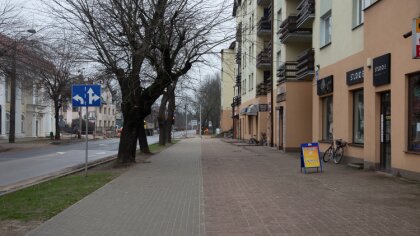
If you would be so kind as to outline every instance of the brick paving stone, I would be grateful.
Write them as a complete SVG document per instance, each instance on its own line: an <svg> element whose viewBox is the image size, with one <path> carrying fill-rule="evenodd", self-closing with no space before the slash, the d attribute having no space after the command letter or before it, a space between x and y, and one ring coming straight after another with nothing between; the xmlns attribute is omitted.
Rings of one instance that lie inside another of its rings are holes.
<svg viewBox="0 0 420 236"><path fill-rule="evenodd" d="M202 148L202 162L206 230L207 235L367 235L420 235L420 184L407 182L391 177L384 176L371 171L357 170L344 166L329 164L324 165L324 173L314 173L302 174L299 169L300 163L298 154L283 153L268 147L250 146L238 146L233 143L229 144L216 139L205 139ZM240 218L233 224L224 224L224 219Z"/></svg>
<svg viewBox="0 0 420 236"><path fill-rule="evenodd" d="M30 235L120 235L177 235L181 236L188 235L193 236L204 235L203 207L201 161L201 147L199 138L181 141L181 142L152 157L150 164L140 164L135 166L122 175L92 194L88 196L28 234Z"/></svg>

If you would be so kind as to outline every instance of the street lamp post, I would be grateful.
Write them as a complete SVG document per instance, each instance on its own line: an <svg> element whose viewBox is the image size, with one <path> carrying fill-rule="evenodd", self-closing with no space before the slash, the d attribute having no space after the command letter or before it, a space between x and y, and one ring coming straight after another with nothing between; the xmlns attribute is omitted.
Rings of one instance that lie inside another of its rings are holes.
<svg viewBox="0 0 420 236"><path fill-rule="evenodd" d="M16 113L16 97L17 81L16 75L17 71L16 67L17 57L17 46L19 42L19 41L14 39L12 51L13 49L12 60L12 66L10 75L11 85L11 92L10 111L10 115L9 136L9 143L15 143L15 135ZM32 35L36 33L35 29L30 29L26 31L32 34Z"/></svg>

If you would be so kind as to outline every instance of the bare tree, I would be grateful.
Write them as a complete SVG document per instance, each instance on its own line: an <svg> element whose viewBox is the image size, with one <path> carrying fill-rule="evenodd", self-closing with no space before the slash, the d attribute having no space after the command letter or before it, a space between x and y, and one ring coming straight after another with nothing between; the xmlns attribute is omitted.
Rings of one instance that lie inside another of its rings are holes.
<svg viewBox="0 0 420 236"><path fill-rule="evenodd" d="M210 122L211 122L213 128L218 127L220 122L221 104L221 91L220 74L215 74L208 77L200 86L196 94L196 109L198 110L201 104L202 122L202 127L208 127Z"/></svg>
<svg viewBox="0 0 420 236"><path fill-rule="evenodd" d="M136 143L139 139L141 149L145 152L149 152L146 136L143 124L143 119L150 114L152 105L163 93L168 86L190 70L194 63L200 62L202 56L210 52L215 46L231 39L227 37L217 38L211 36L223 31L217 26L230 19L228 14L222 14L230 9L227 4L218 5L217 8L211 6L207 0L157 0L153 1L141 0L126 0L122 1L112 0L52 0L55 15L71 24L72 29L80 33L80 38L85 42L89 42L85 49L90 53L90 59L99 62L111 73L115 75L120 86L122 98L122 110L124 118L124 128L121 137L118 155L118 161L122 163L135 162ZM154 71L154 77L140 78L142 70L151 67Z"/></svg>
<svg viewBox="0 0 420 236"><path fill-rule="evenodd" d="M44 93L44 97L48 100L52 101L54 107L55 121L55 140L59 140L61 136L61 132L59 123L60 119L60 109L66 104L70 102L69 99L71 96L71 86L75 79L78 79L74 75L75 70L77 70L78 62L78 51L70 44L65 40L58 40L52 45L44 46L38 49L45 60L45 65L37 68L37 75L34 82L35 86L39 88L43 88Z"/></svg>

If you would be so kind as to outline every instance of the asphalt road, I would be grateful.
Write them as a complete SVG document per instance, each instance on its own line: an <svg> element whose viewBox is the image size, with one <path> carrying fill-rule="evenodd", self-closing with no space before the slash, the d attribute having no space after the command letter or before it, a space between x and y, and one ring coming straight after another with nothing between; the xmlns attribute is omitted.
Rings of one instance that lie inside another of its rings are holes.
<svg viewBox="0 0 420 236"><path fill-rule="evenodd" d="M85 142L79 142L81 143L64 144L60 145L22 151L1 153L0 160L0 188L23 181L43 176L85 163ZM119 142L119 139L107 139L105 140L89 141L89 145L88 160L89 162L98 160L117 154ZM154 136L149 136L148 139L149 144L157 143L160 136L156 135ZM174 137L179 138L185 136L185 132L175 132ZM189 131L188 135L193 135L194 131Z"/></svg>

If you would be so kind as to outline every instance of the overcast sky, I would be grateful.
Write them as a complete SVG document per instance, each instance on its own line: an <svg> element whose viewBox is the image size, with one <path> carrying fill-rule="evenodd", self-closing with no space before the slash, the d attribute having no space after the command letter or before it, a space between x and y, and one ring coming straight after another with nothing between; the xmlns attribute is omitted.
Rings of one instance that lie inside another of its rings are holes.
<svg viewBox="0 0 420 236"><path fill-rule="evenodd" d="M43 28L49 26L52 19L47 12L47 8L41 0L0 0L0 3L3 3L7 1L11 1L15 5L20 7L22 11L22 16L29 25L28 26L29 28L33 28L39 31ZM197 78L199 80L205 79L209 75L216 73L220 73L221 62L220 61L220 53L218 55L206 57L209 65L202 65L193 67L190 75ZM231 42L227 42L213 50L216 52L220 52L223 48L227 48ZM219 4L221 4L223 1L234 2L230 0L211 0ZM230 28L234 27L233 19L226 27ZM227 13L231 14L232 9L227 9Z"/></svg>

